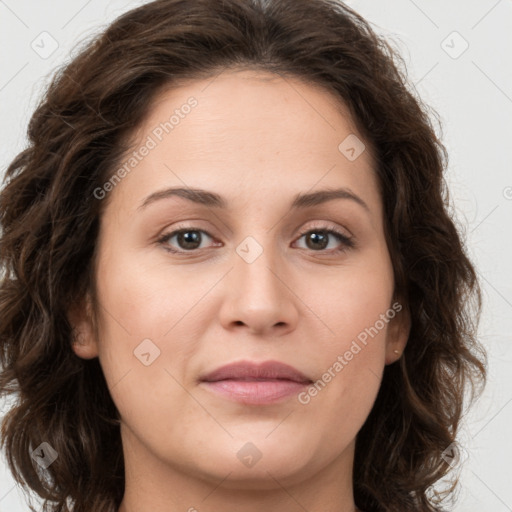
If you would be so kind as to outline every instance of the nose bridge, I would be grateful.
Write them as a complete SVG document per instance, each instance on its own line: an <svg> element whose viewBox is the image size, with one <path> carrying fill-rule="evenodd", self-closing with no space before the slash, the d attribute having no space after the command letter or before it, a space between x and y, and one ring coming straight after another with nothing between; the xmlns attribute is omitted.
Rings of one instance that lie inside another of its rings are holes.
<svg viewBox="0 0 512 512"><path fill-rule="evenodd" d="M293 301L293 297L288 288L283 282L287 279L282 274L281 256L271 231L261 230L258 234L250 235L244 238L235 248L233 271L230 272L228 288L225 298L223 321L228 324L244 324L254 331L264 331L275 326L292 325L298 316Z"/></svg>
<svg viewBox="0 0 512 512"><path fill-rule="evenodd" d="M247 236L238 245L235 250L237 255L235 261L234 276L240 286L236 287L241 291L256 294L262 299L269 301L274 300L283 291L279 289L283 286L275 275L278 256L278 249L274 243L272 232L261 232L260 234Z"/></svg>

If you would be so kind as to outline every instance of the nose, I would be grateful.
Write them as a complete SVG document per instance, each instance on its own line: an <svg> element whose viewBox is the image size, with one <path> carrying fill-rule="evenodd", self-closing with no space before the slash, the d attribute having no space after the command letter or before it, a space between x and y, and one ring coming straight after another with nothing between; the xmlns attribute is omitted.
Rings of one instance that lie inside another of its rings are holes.
<svg viewBox="0 0 512 512"><path fill-rule="evenodd" d="M294 330L299 317L298 304L300 300L295 292L290 269L286 267L285 261L276 251L265 248L253 240L249 245L241 245L238 252L233 253L233 268L226 277L224 284L224 298L220 313L220 319L223 326L226 330L243 329L250 333L268 336L280 336Z"/></svg>

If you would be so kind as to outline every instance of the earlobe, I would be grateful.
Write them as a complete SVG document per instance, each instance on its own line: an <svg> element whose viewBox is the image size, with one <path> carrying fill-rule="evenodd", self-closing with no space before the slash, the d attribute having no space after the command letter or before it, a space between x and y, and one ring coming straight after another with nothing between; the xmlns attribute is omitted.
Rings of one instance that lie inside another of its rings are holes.
<svg viewBox="0 0 512 512"><path fill-rule="evenodd" d="M400 359L407 344L410 332L411 324L410 314L407 308L404 308L396 314L394 318L390 320L388 327L386 339L386 353L385 364L388 365L393 363Z"/></svg>
<svg viewBox="0 0 512 512"><path fill-rule="evenodd" d="M98 345L93 327L92 306L90 295L88 293L85 299L85 304L81 301L68 310L68 316L72 329L72 333L71 346L76 355L84 359L91 359L98 356Z"/></svg>
<svg viewBox="0 0 512 512"><path fill-rule="evenodd" d="M96 341L93 339L83 337L81 333L74 330L76 334L72 341L72 348L76 355L84 359L92 359L98 356L98 349Z"/></svg>

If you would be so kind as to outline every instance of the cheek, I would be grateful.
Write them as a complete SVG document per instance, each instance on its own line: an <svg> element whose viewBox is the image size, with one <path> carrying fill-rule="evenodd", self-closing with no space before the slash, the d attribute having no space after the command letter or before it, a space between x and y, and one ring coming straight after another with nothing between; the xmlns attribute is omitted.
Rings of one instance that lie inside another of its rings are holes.
<svg viewBox="0 0 512 512"><path fill-rule="evenodd" d="M169 354L181 361L187 361L184 342L181 347L178 339L173 335L180 325L180 321L190 308L186 297L172 289L177 285L172 275L167 282L161 272L121 253L116 259L104 257L98 271L97 290L98 294L100 319L99 324L99 358L114 401L119 407L118 400L129 400L126 388L130 387L130 396L149 396L154 397L170 387L161 379L169 380L170 376L164 372L166 368L172 369L169 363ZM175 377L179 380L184 369L176 364L172 371L181 373Z"/></svg>
<svg viewBox="0 0 512 512"><path fill-rule="evenodd" d="M107 260L98 271L98 295L104 306L103 312L105 341L121 345L128 343L133 348L144 339L150 338L157 344L167 345L173 338L173 334L194 315L194 311L207 290L218 279L216 275L204 276L198 279L192 268L187 268L183 265L172 268L161 262L153 264L149 258L126 256L117 259L115 265Z"/></svg>
<svg viewBox="0 0 512 512"><path fill-rule="evenodd" d="M392 267L386 253L380 253L371 263L341 270L336 278L324 283L323 289L308 293L308 304L318 315L322 321L315 339L315 350L312 355L312 366L321 369L317 375L315 383L299 401L314 410L313 414L340 425L341 430L346 429L346 436L355 435L371 410L379 388L385 363L386 336L389 323L395 315L392 305L393 283Z"/></svg>
<svg viewBox="0 0 512 512"><path fill-rule="evenodd" d="M333 272L329 279L323 279L321 287L309 287L306 295L308 303L317 312L326 329L321 329L325 334L319 338L326 346L339 351L349 350L352 340L359 339L363 344L370 328L376 340L384 339L387 322L382 323L382 318L390 311L393 293L393 271L387 252L381 251L375 251L373 257L362 260ZM369 350L365 350L368 358L375 350L380 343L373 343ZM373 328L377 321L377 334Z"/></svg>
<svg viewBox="0 0 512 512"><path fill-rule="evenodd" d="M113 399L122 416L132 418L132 422L145 421L156 422L159 414L163 415L157 424L172 425L172 419L162 410L162 404L173 404L173 411L190 407L190 401L180 384L188 385L192 372L190 368L204 331L211 320L211 310L206 308L205 293L219 281L225 271L211 271L198 277L192 266L181 265L171 268L163 262L152 263L148 257L144 262L142 257L120 252L115 258L104 257L98 271L98 298L100 302L100 340L99 349L101 365Z"/></svg>
<svg viewBox="0 0 512 512"><path fill-rule="evenodd" d="M386 336L389 323L395 314L390 304L391 296L390 290L383 291L381 296L367 294L362 287L351 288L347 286L336 295L336 307L323 308L323 318L326 329L321 329L324 334L316 337L314 356L315 362L314 367L322 369L317 378L329 383L329 388L338 389L335 393L342 395L359 396L352 403L363 402L366 394L372 395L378 386L385 361ZM326 301L326 295L317 297L319 301Z"/></svg>
<svg viewBox="0 0 512 512"><path fill-rule="evenodd" d="M350 307L337 321L333 316L332 321L337 336L319 339L314 355L316 368L321 368L314 381L297 399L304 406L306 418L316 418L316 426L322 439L326 457L331 457L330 453L339 453L354 439L369 415L378 393L385 362L385 342L387 326L379 317L381 313L385 313L387 304L383 301L358 307L353 302Z"/></svg>

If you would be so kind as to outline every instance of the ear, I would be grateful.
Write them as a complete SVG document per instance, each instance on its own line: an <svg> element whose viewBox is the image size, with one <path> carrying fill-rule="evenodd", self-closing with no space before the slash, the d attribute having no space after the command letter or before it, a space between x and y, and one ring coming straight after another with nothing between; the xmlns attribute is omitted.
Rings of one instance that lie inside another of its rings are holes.
<svg viewBox="0 0 512 512"><path fill-rule="evenodd" d="M85 359L91 359L97 357L99 353L94 324L92 302L90 294L88 292L83 300L75 303L69 309L67 315L72 328L73 335L72 344L72 348L76 355Z"/></svg>
<svg viewBox="0 0 512 512"><path fill-rule="evenodd" d="M402 301L396 300L390 309L395 312L395 316L389 320L389 322L386 337L386 351L385 364L388 365L397 361L402 355L409 337L411 325L410 313L407 307L404 307Z"/></svg>

